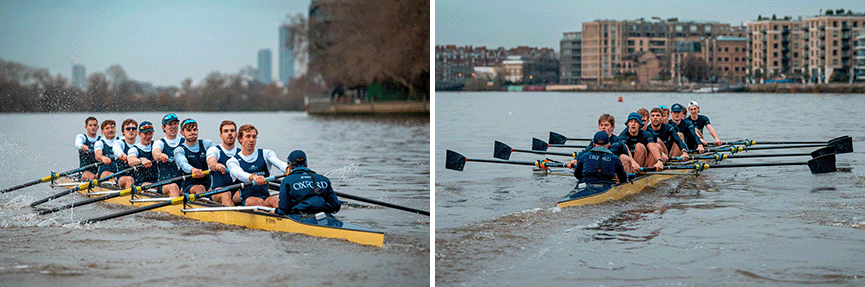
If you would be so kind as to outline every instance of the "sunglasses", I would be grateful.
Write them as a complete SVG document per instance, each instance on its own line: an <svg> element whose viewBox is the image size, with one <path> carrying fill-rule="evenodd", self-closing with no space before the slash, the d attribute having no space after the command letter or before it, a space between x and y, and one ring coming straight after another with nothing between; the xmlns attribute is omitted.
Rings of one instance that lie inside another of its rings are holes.
<svg viewBox="0 0 865 287"><path fill-rule="evenodd" d="M126 127L125 130L128 131L132 131L136 130L136 127Z"/></svg>

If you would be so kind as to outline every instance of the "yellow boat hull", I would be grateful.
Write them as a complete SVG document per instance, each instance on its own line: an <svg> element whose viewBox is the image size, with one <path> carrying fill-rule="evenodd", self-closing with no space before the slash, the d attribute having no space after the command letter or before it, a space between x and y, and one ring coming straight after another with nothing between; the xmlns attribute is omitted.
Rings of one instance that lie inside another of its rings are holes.
<svg viewBox="0 0 865 287"><path fill-rule="evenodd" d="M606 191L588 196L573 199L569 198L565 198L557 203L557 207L561 208L601 203L612 200L619 200L630 195L639 193L648 188L656 186L660 183L676 177L688 174L691 170L678 169L680 170L672 170L664 171L671 174L652 174L639 177L631 183L618 184ZM678 176L676 173L682 173Z"/></svg>
<svg viewBox="0 0 865 287"><path fill-rule="evenodd" d="M153 211L162 212L193 219L204 222L215 222L240 226L259 230L297 233L320 237L342 239L352 242L380 247L383 245L384 234L361 226L340 222L339 226L329 226L305 223L285 216L255 211L226 211L204 212L184 212L180 210L186 208L211 207L217 207L218 205L196 202L184 205L171 205L154 209ZM121 196L106 200L106 202L122 205L139 207L153 204L153 202L140 202L136 203L130 202L131 196ZM160 195L149 193L135 195L136 198L167 198ZM92 191L109 191L115 189L100 186L92 189ZM59 183L66 183L74 181L66 176L55 181ZM85 195L90 191L85 190L78 192ZM70 188L74 186L66 186Z"/></svg>

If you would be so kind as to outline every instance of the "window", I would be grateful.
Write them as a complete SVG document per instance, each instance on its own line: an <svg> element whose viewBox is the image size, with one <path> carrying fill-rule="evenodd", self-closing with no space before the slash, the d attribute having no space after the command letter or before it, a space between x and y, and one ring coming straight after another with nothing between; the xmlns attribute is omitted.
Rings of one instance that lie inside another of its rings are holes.
<svg viewBox="0 0 865 287"><path fill-rule="evenodd" d="M739 67L734 67L734 71L738 72L739 71Z"/></svg>
<svg viewBox="0 0 865 287"><path fill-rule="evenodd" d="M774 40L778 40L778 34L774 34L773 37Z"/></svg>
<svg viewBox="0 0 865 287"><path fill-rule="evenodd" d="M838 31L836 30L837 31L833 31L833 37L838 37Z"/></svg>
<svg viewBox="0 0 865 287"><path fill-rule="evenodd" d="M778 62L776 61L774 61L773 64L773 66L778 66Z"/></svg>
<svg viewBox="0 0 865 287"><path fill-rule="evenodd" d="M739 60L738 56L737 58L736 56L734 59L734 62L738 62Z"/></svg>
<svg viewBox="0 0 865 287"><path fill-rule="evenodd" d="M794 52L793 55L794 58L800 57L799 56L798 52Z"/></svg>
<svg viewBox="0 0 865 287"><path fill-rule="evenodd" d="M799 38L798 34L797 34L793 36L794 40L799 40Z"/></svg>
<svg viewBox="0 0 865 287"><path fill-rule="evenodd" d="M725 62L729 62L729 57L725 57L724 60Z"/></svg>
<svg viewBox="0 0 865 287"><path fill-rule="evenodd" d="M838 60L837 59L833 59L833 65L837 65L838 64Z"/></svg>
<svg viewBox="0 0 865 287"><path fill-rule="evenodd" d="M837 50L833 50L833 56L836 56L838 51Z"/></svg>
<svg viewBox="0 0 865 287"><path fill-rule="evenodd" d="M737 46L735 49L734 47L734 52L739 52L739 48Z"/></svg>
<svg viewBox="0 0 865 287"><path fill-rule="evenodd" d="M838 41L837 40L833 40L833 46L837 46L836 47L838 46Z"/></svg>
<svg viewBox="0 0 865 287"><path fill-rule="evenodd" d="M729 67L724 67L724 71L729 71Z"/></svg>
<svg viewBox="0 0 865 287"><path fill-rule="evenodd" d="M724 50L724 52L729 52L729 48L727 47L725 47Z"/></svg>

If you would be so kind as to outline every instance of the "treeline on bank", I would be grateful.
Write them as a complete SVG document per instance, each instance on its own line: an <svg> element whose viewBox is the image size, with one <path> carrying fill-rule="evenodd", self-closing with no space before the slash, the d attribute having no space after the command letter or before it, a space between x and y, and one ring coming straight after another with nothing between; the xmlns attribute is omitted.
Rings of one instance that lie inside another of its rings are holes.
<svg viewBox="0 0 865 287"><path fill-rule="evenodd" d="M252 81L240 74L223 74L216 72L209 74L200 85L194 86L191 78L182 82L180 87L164 87L154 88L147 84L130 79L119 65L112 65L107 71L91 73L86 79L86 88L82 90L72 85L71 80L60 74L52 76L47 69L29 67L19 63L0 60L0 99L5 104L0 106L0 112L115 112L138 111L259 111L304 110L304 100L301 91L323 93L322 88L312 85L306 78L291 82L287 88L279 87L275 82L264 84L256 81Z"/></svg>

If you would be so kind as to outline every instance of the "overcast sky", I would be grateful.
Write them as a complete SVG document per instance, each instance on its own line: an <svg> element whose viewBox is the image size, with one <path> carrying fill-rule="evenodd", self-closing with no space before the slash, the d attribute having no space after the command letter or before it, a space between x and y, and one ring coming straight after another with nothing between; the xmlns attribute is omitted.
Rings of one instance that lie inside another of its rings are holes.
<svg viewBox="0 0 865 287"><path fill-rule="evenodd" d="M272 53L272 78L278 79L278 28L286 19L285 14L308 14L309 0L233 1L66 1L4 1L0 2L0 59L24 64L33 67L48 68L52 75L62 74L71 79L71 61L85 65L87 74L105 70L113 64L121 65L130 78L160 86L178 86L187 77L198 83L212 71L224 73L236 73L245 66L257 67L257 51L268 47Z"/></svg>
<svg viewBox="0 0 865 287"><path fill-rule="evenodd" d="M536 47L550 47L558 51L563 32L581 31L582 23L600 19L623 20L632 20L640 18L651 19L654 15L663 19L676 17L680 20L713 21L737 25L756 20L758 14L768 18L775 14L779 17L790 16L795 18L800 15L806 17L818 14L820 10L835 9L851 10L857 13L865 12L865 0L827 0L762 1L695 1L596 0L504 1L485 0L471 1L445 0L436 0L435 5L435 45L453 44L460 46L466 45L509 48L524 45Z"/></svg>

